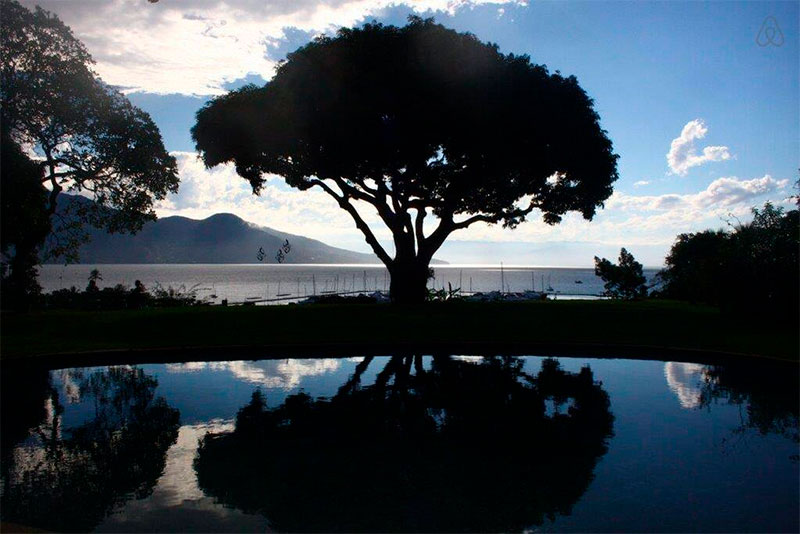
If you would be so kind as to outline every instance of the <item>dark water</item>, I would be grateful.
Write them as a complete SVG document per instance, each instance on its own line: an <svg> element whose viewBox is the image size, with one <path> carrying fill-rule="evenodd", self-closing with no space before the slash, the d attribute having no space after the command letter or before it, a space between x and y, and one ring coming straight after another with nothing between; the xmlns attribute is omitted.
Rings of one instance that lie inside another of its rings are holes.
<svg viewBox="0 0 800 534"><path fill-rule="evenodd" d="M389 357L236 361L32 371L4 370L2 377L2 520L57 531L525 531L798 531L798 369L772 366L722 367L670 362L574 358L431 356L400 355Z"/></svg>

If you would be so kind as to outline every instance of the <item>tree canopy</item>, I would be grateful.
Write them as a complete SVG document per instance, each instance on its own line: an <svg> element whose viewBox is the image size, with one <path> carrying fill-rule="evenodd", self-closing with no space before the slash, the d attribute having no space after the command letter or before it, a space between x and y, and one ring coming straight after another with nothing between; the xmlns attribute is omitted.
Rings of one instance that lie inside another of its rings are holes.
<svg viewBox="0 0 800 534"><path fill-rule="evenodd" d="M800 293L800 210L786 211L767 202L762 208L752 208L753 221L736 225L727 231L710 231L679 235L666 258L666 268L659 274L664 283L663 295L667 297L706 303L732 309L748 308L770 316L779 315L795 321L798 314L798 300Z"/></svg>
<svg viewBox="0 0 800 534"><path fill-rule="evenodd" d="M321 188L349 213L378 257L386 264L392 275L392 294L396 300L408 292L423 296L429 261L450 233L479 222L515 227L536 209L547 223L556 224L567 211L577 211L589 220L610 195L617 176L615 153L590 99L573 76L566 77L531 62L529 56L500 53L497 46L480 42L474 35L454 32L429 20L412 17L405 28L369 23L360 28L340 30L335 37L320 37L287 56L272 80L262 87L247 86L216 98L199 111L192 134L207 167L231 161L257 194L270 174L277 174L297 189ZM371 206L393 235L395 258L384 249L358 209ZM434 227L428 215L438 218Z"/></svg>
<svg viewBox="0 0 800 534"><path fill-rule="evenodd" d="M41 181L49 190L46 208L49 217L55 213L58 194L65 190L90 196L95 202L77 214L80 220L111 231L136 231L147 221L155 218L153 203L168 193L177 191L178 181L175 159L166 152L158 129L148 114L132 105L126 97L100 80L92 69L93 61L85 47L59 18L38 7L32 12L12 0L0 0L2 12L0 63L2 110L0 117L3 129L15 143L34 152L42 170ZM54 231L61 229L56 222Z"/></svg>
<svg viewBox="0 0 800 534"><path fill-rule="evenodd" d="M617 298L624 298L628 299L645 296L647 292L646 279L643 273L643 266L634 259L633 255L622 247L617 265L604 258L595 257L595 274L605 282L604 286L606 295Z"/></svg>
<svg viewBox="0 0 800 534"><path fill-rule="evenodd" d="M40 166L26 156L17 144L3 131L1 136L0 155L0 253L11 259L2 269L11 271L2 275L2 302L16 304L25 300L26 295L36 294L40 291L33 268L37 261L35 255L36 248L45 238L50 231L50 220L46 213L47 193L41 182L42 170Z"/></svg>

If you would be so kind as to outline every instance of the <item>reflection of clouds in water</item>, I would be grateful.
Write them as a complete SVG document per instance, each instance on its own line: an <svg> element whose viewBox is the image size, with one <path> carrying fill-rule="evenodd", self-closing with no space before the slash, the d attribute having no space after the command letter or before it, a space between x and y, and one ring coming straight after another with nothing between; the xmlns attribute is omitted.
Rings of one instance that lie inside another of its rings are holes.
<svg viewBox="0 0 800 534"><path fill-rule="evenodd" d="M215 433L230 432L235 428L232 420L213 420L204 423L181 426L179 430L176 442L167 452L165 467L163 474L155 488L151 497L161 506L177 506L183 502L201 499L204 495L200 489L193 468L193 462L197 449L199 440L209 432Z"/></svg>
<svg viewBox="0 0 800 534"><path fill-rule="evenodd" d="M52 463L47 463L47 451L39 444L25 444L24 443L15 447L12 452L12 459L10 463L14 466L6 475L6 483L10 485L20 485L45 471L53 472Z"/></svg>
<svg viewBox="0 0 800 534"><path fill-rule="evenodd" d="M332 358L326 359L304 359L264 360L255 362L245 361L205 362L194 362L166 365L168 372L183 373L205 370L224 371L231 372L237 379L269 388L274 388L288 390L297 387L305 376L315 376L337 371L340 366L340 360Z"/></svg>
<svg viewBox="0 0 800 534"><path fill-rule="evenodd" d="M454 360L456 360L471 363L479 363L483 361L484 357L482 356L460 355L454 355L450 357Z"/></svg>
<svg viewBox="0 0 800 534"><path fill-rule="evenodd" d="M198 424L181 426L176 441L167 452L164 472L150 495L144 499L130 501L106 518L97 530L128 530L133 531L142 529L149 530L153 525L170 530L170 525L178 527L184 518L173 515L184 510L203 516L213 515L212 521L230 522L237 529L250 522L260 525L265 520L254 516L250 517L237 510L227 508L215 502L213 498L205 496L199 486L193 466L199 442L208 432L217 433L230 432L235 428L232 420L216 419ZM170 520L178 521L173 525Z"/></svg>
<svg viewBox="0 0 800 534"><path fill-rule="evenodd" d="M81 370L71 369L62 369L54 372L61 383L66 400L70 404L77 404L81 401L80 388L78 383L83 377L83 373Z"/></svg>
<svg viewBox="0 0 800 534"><path fill-rule="evenodd" d="M64 400L69 404L78 404L82 402L81 388L80 384L86 377L90 375L94 369L74 368L68 368L51 371L51 376L55 379L54 383L61 385ZM117 369L132 369L136 366L128 365L119 365L117 366L108 366L106 370Z"/></svg>
<svg viewBox="0 0 800 534"><path fill-rule="evenodd" d="M705 366L697 364L674 362L665 362L664 372L668 386L678 398L680 405L684 408L689 409L698 407L700 403L701 392L700 385L704 378Z"/></svg>

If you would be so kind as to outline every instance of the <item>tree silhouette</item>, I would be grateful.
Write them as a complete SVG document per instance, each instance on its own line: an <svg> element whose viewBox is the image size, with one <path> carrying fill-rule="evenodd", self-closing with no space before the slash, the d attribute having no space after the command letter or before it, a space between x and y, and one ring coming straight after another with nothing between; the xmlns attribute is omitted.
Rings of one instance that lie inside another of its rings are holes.
<svg viewBox="0 0 800 534"><path fill-rule="evenodd" d="M29 435L31 429L40 425L46 417L46 401L51 397L53 390L48 371L36 366L11 366L0 373L0 421L2 421L2 432L0 432L0 466L3 480L7 480L9 467L12 463L14 446Z"/></svg>
<svg viewBox="0 0 800 534"><path fill-rule="evenodd" d="M753 313L755 318L767 316L772 320L776 319L796 325L800 308L800 211L783 209L767 203L760 209L752 208L753 220L748 223L735 225L728 231L706 231L693 234L682 234L678 236L666 259L666 268L658 274L664 282L663 295L672 298L704 302L727 309Z"/></svg>
<svg viewBox="0 0 800 534"><path fill-rule="evenodd" d="M132 498L141 498L150 494L164 469L167 449L177 440L180 413L160 397L155 397L156 380L137 368L114 367L84 375L82 371L70 372L70 379L76 382L82 401L94 403L94 416L78 427L64 427L62 420L63 409L57 392L47 383L43 391L48 409L43 420L35 429L38 446L20 448L17 455L4 451L2 505L0 511L3 520L54 531L90 531L116 506Z"/></svg>
<svg viewBox="0 0 800 534"><path fill-rule="evenodd" d="M263 87L247 86L214 99L198 112L192 135L207 167L231 161L258 195L269 172L282 176L290 186L303 190L317 187L331 196L350 216L391 275L391 294L394 302L424 301L429 261L451 233L479 222L515 227L536 209L546 223L556 224L567 211L576 210L589 220L610 194L617 175L615 153L590 99L575 79L532 63L527 55L501 54L496 45L482 43L474 35L458 33L428 20L413 17L403 28L372 23L356 29L341 29L335 37L321 37L294 52L278 68L275 77ZM392 234L395 255L391 258L360 210L373 210Z"/></svg>
<svg viewBox="0 0 800 534"><path fill-rule="evenodd" d="M38 7L32 12L12 0L0 0L3 18L0 34L0 87L2 128L17 143L34 147L41 160L41 182L49 187L46 209L48 216L55 215L58 195L65 190L87 194L94 199L94 203L74 203L74 211L55 223L48 245L54 254L74 258L82 237L74 220L112 231L137 231L146 221L155 219L153 203L168 193L177 191L178 181L175 159L166 152L158 129L147 113L135 107L120 93L103 83L92 70L93 60L84 46L58 17Z"/></svg>
<svg viewBox="0 0 800 534"><path fill-rule="evenodd" d="M595 256L595 274L605 282L605 294L612 297L630 299L647 295L646 278L643 273L643 266L634 259L633 255L624 248L621 248L618 265L613 264L609 260Z"/></svg>
<svg viewBox="0 0 800 534"><path fill-rule="evenodd" d="M743 433L748 429L753 429L762 435L779 434L800 444L800 408L797 401L800 388L797 370L778 364L761 363L757 366L729 364L724 366L710 366L704 370L700 399L700 407L707 409L718 402L726 403L745 407L741 425L735 432Z"/></svg>
<svg viewBox="0 0 800 534"><path fill-rule="evenodd" d="M239 411L234 432L220 435L208 434L202 441L195 463L200 488L226 505L265 515L276 530L295 531L517 531L567 513L588 487L596 461L605 453L613 422L607 394L597 385L588 367L575 374L561 370L556 360L546 360L537 376L526 375L518 358L488 358L478 364L435 355L430 369L424 369L421 355L392 356L371 386L361 386L361 376L373 360L367 357L333 398L313 400L303 393L290 396L282 405L268 410L262 394L256 391L251 402ZM547 414L545 403L562 407L558 413Z"/></svg>
<svg viewBox="0 0 800 534"><path fill-rule="evenodd" d="M3 308L22 306L42 291L37 281L38 248L50 231L51 227L46 207L47 201L47 192L41 182L43 174L41 167L25 155L19 145L13 141L4 127L2 129L0 151L0 251L3 255L2 290L2 302Z"/></svg>

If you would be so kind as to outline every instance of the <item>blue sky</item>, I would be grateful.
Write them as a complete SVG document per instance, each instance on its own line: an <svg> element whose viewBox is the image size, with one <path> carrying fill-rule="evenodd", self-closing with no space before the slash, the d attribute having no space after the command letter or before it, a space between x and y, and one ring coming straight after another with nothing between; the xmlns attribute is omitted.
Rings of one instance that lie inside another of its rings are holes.
<svg viewBox="0 0 800 534"><path fill-rule="evenodd" d="M596 108L620 158L615 194L592 224L569 216L559 227L548 227L534 219L514 231L486 227L455 234L438 256L453 261L476 263L499 260L544 265L591 265L593 254L614 255L624 245L648 265L659 265L677 233L723 226L730 215L746 219L749 208L768 200L788 206L800 164L800 86L797 2L550 2L421 0L358 0L345 3L332 0L230 0L224 4L215 0L150 3L119 0L105 4L65 0L42 4L59 15L87 45L103 78L127 91L131 100L154 117L170 151L175 151L181 165L183 189L159 208L160 215L180 214L197 218L219 211L234 212L251 222L317 238L332 244L367 251L367 246L347 216L324 198L288 189L278 178L272 179L264 199L251 198L244 183L223 167L206 172L196 161L189 133L196 110L212 96L245 82L268 79L275 62L319 33L372 20L402 25L410 13L435 17L441 24L498 44L502 52L528 53L535 62L576 77L596 103ZM780 46L756 41L766 17L777 22L784 38Z"/></svg>

